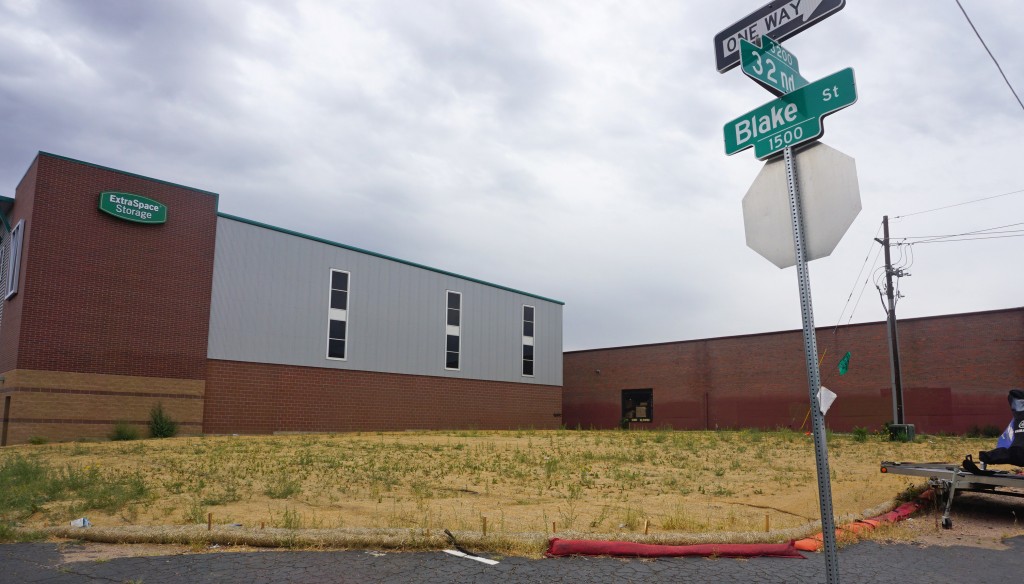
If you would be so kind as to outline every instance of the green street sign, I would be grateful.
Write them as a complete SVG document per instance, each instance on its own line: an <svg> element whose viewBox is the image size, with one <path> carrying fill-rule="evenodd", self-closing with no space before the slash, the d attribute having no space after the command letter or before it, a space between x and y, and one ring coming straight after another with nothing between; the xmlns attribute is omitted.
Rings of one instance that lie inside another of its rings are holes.
<svg viewBox="0 0 1024 584"><path fill-rule="evenodd" d="M796 57L779 43L762 34L760 47L744 39L740 39L740 46L741 68L743 72L774 94L780 96L793 91L808 84L807 80L800 75L798 61Z"/></svg>
<svg viewBox="0 0 1024 584"><path fill-rule="evenodd" d="M166 223L167 207L161 203L148 198L133 194L120 192L107 191L100 194L99 205L99 210L120 219L141 223L153 224Z"/></svg>
<svg viewBox="0 0 1024 584"><path fill-rule="evenodd" d="M819 138L823 133L822 117L853 104L857 99L853 68L847 68L791 92L725 124L724 129L725 151L728 156L753 146L757 159L764 159L788 147Z"/></svg>

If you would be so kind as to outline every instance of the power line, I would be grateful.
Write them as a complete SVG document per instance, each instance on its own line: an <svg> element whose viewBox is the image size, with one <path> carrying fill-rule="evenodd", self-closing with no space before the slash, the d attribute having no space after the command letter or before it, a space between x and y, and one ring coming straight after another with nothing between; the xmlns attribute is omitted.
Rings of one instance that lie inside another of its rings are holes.
<svg viewBox="0 0 1024 584"><path fill-rule="evenodd" d="M898 216L895 216L894 219L899 219L912 216L951 208L1002 197L1017 194L1024 193L1024 189L1017 190L997 195L984 197L946 206L921 211Z"/></svg>
<svg viewBox="0 0 1024 584"><path fill-rule="evenodd" d="M1018 235L987 236L985 237L967 237L956 239L941 239L903 244L896 244L899 245L905 245L910 246L934 243L943 243L967 241L993 239L1013 238L1020 237L1024 237L1023 233Z"/></svg>
<svg viewBox="0 0 1024 584"><path fill-rule="evenodd" d="M995 64L1007 85L1023 110L1024 110L1024 105L1011 83L1003 71L998 61L992 53L969 17L959 0L955 0L962 13L990 57Z"/></svg>
<svg viewBox="0 0 1024 584"><path fill-rule="evenodd" d="M871 275L866 276L857 299L851 312L847 324L851 323L855 313L863 296L864 290L866 290L867 286L869 280ZM877 262L879 255L881 255L882 249L880 246L876 251L875 258L872 263L873 267L875 262Z"/></svg>
<svg viewBox="0 0 1024 584"><path fill-rule="evenodd" d="M875 242L873 239L859 272L855 278L853 285L839 317L835 328L833 332L839 327L843 317L855 291L860 277L863 272L866 265L871 256L871 250ZM881 223L874 237L876 237L882 228ZM851 313L851 320L852 318L852 311ZM876 254L876 260L877 258L877 252Z"/></svg>
<svg viewBox="0 0 1024 584"><path fill-rule="evenodd" d="M914 239L933 239L953 237L959 236L955 234L946 234L948 235L910 236L899 239L903 240ZM985 235L996 234L1003 234L1024 233L1024 229L1017 229L1019 230L996 231L985 231ZM914 243L913 241L908 243Z"/></svg>
<svg viewBox="0 0 1024 584"><path fill-rule="evenodd" d="M1010 224L982 229L961 233L938 236L926 236L908 237L900 238L904 240L909 239L924 239L924 241L910 242L915 244L920 243L929 243L949 238L962 237L981 234L989 235L995 233L1005 233L997 230L1024 225L1024 221L1018 223ZM1013 230L1008 233L1014 233L1019 230Z"/></svg>

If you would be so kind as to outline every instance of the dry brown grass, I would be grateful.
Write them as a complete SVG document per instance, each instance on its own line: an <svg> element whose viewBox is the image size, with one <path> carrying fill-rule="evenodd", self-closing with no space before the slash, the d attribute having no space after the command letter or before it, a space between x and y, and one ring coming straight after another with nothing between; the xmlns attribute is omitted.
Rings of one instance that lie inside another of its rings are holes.
<svg viewBox="0 0 1024 584"><path fill-rule="evenodd" d="M79 443L8 447L0 451L0 464L8 457L28 456L54 468L97 468L102 473L138 473L148 485L149 499L111 513L87 512L99 535L106 528L132 525L135 530L172 533L166 539L185 544L195 537L237 538L238 533L252 534L248 543L263 536L279 543L335 547L390 547L379 542L392 542L404 549L439 547L443 528L501 551L530 553L554 531L561 537L625 538L654 541L723 541L776 540L813 533L819 513L812 438L795 432L721 431L523 431L500 432L464 431L182 438L110 443ZM829 437L833 503L838 517L860 517L877 511L914 481L909 477L879 474L880 460L958 461L966 454L991 447L991 439L925 436L910 444L888 442L874 435L862 442L838 433ZM22 523L29 527L65 526L79 508L72 500L48 503ZM206 533L207 514L212 512L217 529ZM483 518L487 518L488 536L482 534ZM651 534L643 538L645 523Z"/></svg>

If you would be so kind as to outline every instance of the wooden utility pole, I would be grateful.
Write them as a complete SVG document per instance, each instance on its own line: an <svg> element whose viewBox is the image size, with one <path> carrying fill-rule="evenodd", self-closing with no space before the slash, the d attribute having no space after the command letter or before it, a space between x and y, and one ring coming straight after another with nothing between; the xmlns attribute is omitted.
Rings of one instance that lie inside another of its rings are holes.
<svg viewBox="0 0 1024 584"><path fill-rule="evenodd" d="M893 420L895 424L905 424L904 413L902 381L899 355L893 279L894 275L898 276L892 266L891 260L888 216L883 216L883 240L876 239L884 248L886 279L887 315L887 331L889 343L891 374L891 382L893 394Z"/></svg>

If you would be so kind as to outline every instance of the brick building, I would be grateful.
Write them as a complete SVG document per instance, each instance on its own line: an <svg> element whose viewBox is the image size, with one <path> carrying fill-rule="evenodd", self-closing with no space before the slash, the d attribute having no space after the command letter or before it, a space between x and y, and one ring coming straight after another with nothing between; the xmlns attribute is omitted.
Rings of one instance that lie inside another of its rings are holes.
<svg viewBox="0 0 1024 584"><path fill-rule="evenodd" d="M0 291L0 404L3 410L1 444L23 443L36 435L51 440L106 436L118 421L145 427L150 409L159 402L186 433L252 433L429 428L557 427L561 423L562 343L562 302L218 212L218 194L40 152L11 197L0 197Z"/></svg>
<svg viewBox="0 0 1024 584"><path fill-rule="evenodd" d="M563 417L569 427L613 428L624 422L635 428L669 427L683 429L803 427L810 406L801 330L569 352L564 356ZM1002 429L1010 417L1006 395L1013 387L1024 387L1024 307L1004 310L899 320L899 336L906 422L914 424L919 432L964 432L973 427L995 426ZM827 427L846 432L857 426L876 429L893 419L888 344L884 321L816 330L823 385L839 395L825 419ZM848 373L840 375L836 365L847 352L852 353Z"/></svg>

